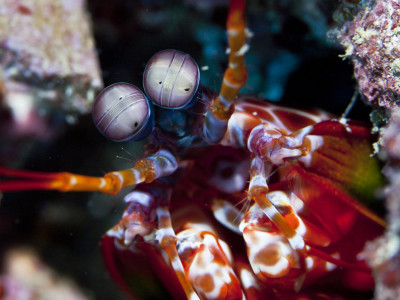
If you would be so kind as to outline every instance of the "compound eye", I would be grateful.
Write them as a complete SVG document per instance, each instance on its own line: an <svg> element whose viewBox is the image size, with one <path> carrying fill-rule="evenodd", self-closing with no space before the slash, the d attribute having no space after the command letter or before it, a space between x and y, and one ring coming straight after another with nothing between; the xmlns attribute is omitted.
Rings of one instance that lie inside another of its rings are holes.
<svg viewBox="0 0 400 300"><path fill-rule="evenodd" d="M144 89L149 98L157 105L167 108L174 109L185 108L190 106L196 102L196 93L199 87L200 78L200 74L198 66L194 60L187 54L174 50L166 50L156 53L150 60L145 68L143 80Z"/></svg>
<svg viewBox="0 0 400 300"><path fill-rule="evenodd" d="M144 94L136 86L126 83L117 83L107 87L100 92L95 101L92 114L95 125L102 134L109 139L115 141L139 140L144 138L151 133L153 125L153 120L151 110L151 106Z"/></svg>

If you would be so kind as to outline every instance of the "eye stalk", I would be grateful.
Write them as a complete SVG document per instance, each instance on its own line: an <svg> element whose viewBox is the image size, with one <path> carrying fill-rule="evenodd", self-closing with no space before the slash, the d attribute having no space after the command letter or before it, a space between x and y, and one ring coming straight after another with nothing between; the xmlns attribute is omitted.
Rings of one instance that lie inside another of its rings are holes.
<svg viewBox="0 0 400 300"><path fill-rule="evenodd" d="M144 73L143 79L144 89L150 100L155 104L162 107L172 109L178 109L190 107L196 102L200 84L200 72L197 64L192 57L182 52L175 50L164 50L154 54L147 64Z"/></svg>
<svg viewBox="0 0 400 300"><path fill-rule="evenodd" d="M151 132L154 122L154 118L152 112L152 106L142 91L135 86L127 83L115 83L102 90L96 98L93 108L92 116L95 124L99 131L108 139L119 142L131 140L141 140L148 136Z"/></svg>

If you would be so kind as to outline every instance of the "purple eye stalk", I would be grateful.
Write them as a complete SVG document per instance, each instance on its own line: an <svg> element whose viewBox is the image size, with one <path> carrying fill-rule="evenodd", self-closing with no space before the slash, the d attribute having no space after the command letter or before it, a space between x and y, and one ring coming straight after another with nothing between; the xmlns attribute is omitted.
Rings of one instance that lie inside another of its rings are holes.
<svg viewBox="0 0 400 300"><path fill-rule="evenodd" d="M178 109L187 108L193 105L197 100L199 92L200 80L200 73L198 65L189 55L179 51L173 50L164 50L154 54L147 64L144 73L143 80L144 90L151 101L156 105L170 109Z"/></svg>
<svg viewBox="0 0 400 300"><path fill-rule="evenodd" d="M94 104L92 114L94 122L99 131L107 138L113 141L120 142L131 140L139 140L143 139L149 135L153 129L154 121L151 104L141 90L135 86L127 83L115 83L105 88L97 97Z"/></svg>

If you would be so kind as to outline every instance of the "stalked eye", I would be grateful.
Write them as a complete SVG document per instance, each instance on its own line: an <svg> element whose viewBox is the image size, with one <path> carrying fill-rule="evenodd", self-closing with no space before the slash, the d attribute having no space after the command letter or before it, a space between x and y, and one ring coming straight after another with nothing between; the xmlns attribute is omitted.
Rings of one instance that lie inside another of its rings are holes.
<svg viewBox="0 0 400 300"><path fill-rule="evenodd" d="M143 82L145 91L149 98L157 105L168 108L174 109L185 108L193 105L196 101L196 93L199 89L200 75L198 66L194 60L188 55L179 51L173 50L165 50L157 53L152 57L148 63L144 72Z"/></svg>
<svg viewBox="0 0 400 300"><path fill-rule="evenodd" d="M144 138L150 134L153 124L152 110L151 105L143 93L136 86L126 83L117 83L107 87L99 93L95 101L93 109L93 120L99 131L106 137L111 140L116 141L139 140Z"/></svg>

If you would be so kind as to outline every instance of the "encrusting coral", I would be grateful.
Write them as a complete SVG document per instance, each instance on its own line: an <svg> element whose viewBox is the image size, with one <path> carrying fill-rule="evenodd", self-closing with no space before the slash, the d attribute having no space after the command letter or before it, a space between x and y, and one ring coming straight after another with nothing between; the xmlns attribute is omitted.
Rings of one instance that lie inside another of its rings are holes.
<svg viewBox="0 0 400 300"><path fill-rule="evenodd" d="M350 58L354 65L354 76L358 83L359 91L366 103L373 106L376 110L371 115L371 119L374 123L375 129L388 121L387 127L380 130L380 141L383 151L389 162L384 171L388 184L385 189L388 228L385 235L368 245L364 253L370 265L374 269L376 284L375 299L400 299L400 202L398 197L400 189L400 139L399 135L400 125L400 0L379 0L375 2L368 2L358 13L353 20L343 24L341 28L335 31L336 36L345 49L344 58ZM377 120L376 115L381 115L380 119Z"/></svg>
<svg viewBox="0 0 400 300"><path fill-rule="evenodd" d="M393 108L399 103L400 85L400 29L399 25L400 17L400 5L399 1L377 1L375 5L371 8L367 7L358 14L353 21L345 23L341 29L337 31L340 42L346 49L343 58L350 58L354 65L354 75L359 85L359 91L365 98L369 102L373 105L377 105L389 108Z"/></svg>

